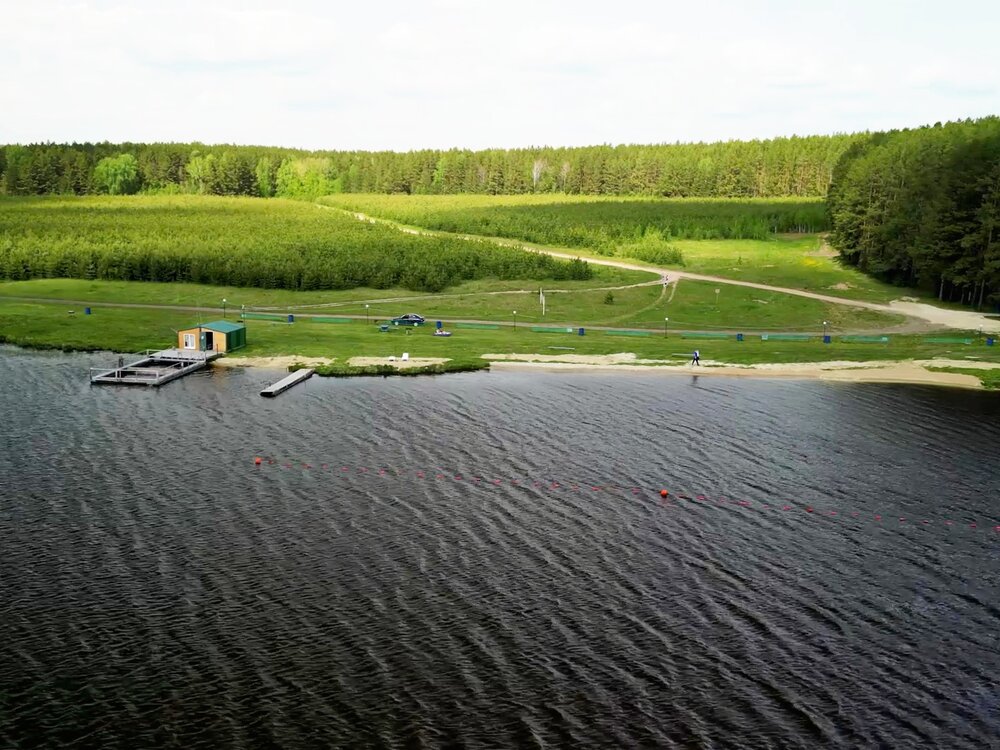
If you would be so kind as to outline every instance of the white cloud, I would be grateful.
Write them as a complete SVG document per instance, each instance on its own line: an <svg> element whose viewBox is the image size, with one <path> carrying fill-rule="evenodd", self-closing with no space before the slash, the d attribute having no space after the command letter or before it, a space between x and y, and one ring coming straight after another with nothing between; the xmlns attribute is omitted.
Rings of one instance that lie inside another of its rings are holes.
<svg viewBox="0 0 1000 750"><path fill-rule="evenodd" d="M707 140L899 127L1000 112L1000 52L990 36L1000 25L1000 10L992 3L881 2L875 7L858 0L814 10L788 0L751 3L717 0L682 5L658 2L488 2L437 0L427 3L379 2L341 6L323 1L166 3L67 1L29 3L0 1L0 45L7 61L0 82L0 142L157 140L254 143L319 148L370 148L473 147Z"/></svg>

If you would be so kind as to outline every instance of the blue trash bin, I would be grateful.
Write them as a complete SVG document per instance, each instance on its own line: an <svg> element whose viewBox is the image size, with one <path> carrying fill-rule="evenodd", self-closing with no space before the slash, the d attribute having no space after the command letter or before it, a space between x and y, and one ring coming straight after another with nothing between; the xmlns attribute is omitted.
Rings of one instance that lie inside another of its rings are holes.
<svg viewBox="0 0 1000 750"><path fill-rule="evenodd" d="M290 323L294 323L295 321L294 314L288 314L287 317L287 322Z"/></svg>
<svg viewBox="0 0 1000 750"><path fill-rule="evenodd" d="M441 330L443 326L442 321L437 321L436 324L436 329Z"/></svg>
<svg viewBox="0 0 1000 750"><path fill-rule="evenodd" d="M85 307L84 312L85 315L90 315L91 313L91 308L89 307Z"/></svg>
<svg viewBox="0 0 1000 750"><path fill-rule="evenodd" d="M581 326L578 330L578 335L580 336L584 336L585 334L585 329L582 327Z"/></svg>
<svg viewBox="0 0 1000 750"><path fill-rule="evenodd" d="M736 333L736 338L737 342L742 342L744 339L744 334L740 333L738 333L737 335Z"/></svg>
<svg viewBox="0 0 1000 750"><path fill-rule="evenodd" d="M826 344L830 344L831 342L831 336L829 335L824 335L823 338L823 343Z"/></svg>
<svg viewBox="0 0 1000 750"><path fill-rule="evenodd" d="M986 340L986 345L989 346L993 346L995 341L996 340L992 337L988 337Z"/></svg>

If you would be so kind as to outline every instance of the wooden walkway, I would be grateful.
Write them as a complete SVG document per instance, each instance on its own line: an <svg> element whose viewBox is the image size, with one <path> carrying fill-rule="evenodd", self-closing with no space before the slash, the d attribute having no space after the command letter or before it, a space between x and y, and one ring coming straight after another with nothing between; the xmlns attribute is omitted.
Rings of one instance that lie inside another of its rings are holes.
<svg viewBox="0 0 1000 750"><path fill-rule="evenodd" d="M276 383L261 391L260 395L264 397L274 397L312 376L315 370L306 368L295 371Z"/></svg>
<svg viewBox="0 0 1000 750"><path fill-rule="evenodd" d="M223 355L218 352L204 352L175 349L167 349L159 351L148 350L136 360L127 364L123 362L117 367L110 369L90 368L90 384L159 386L205 368L211 361Z"/></svg>

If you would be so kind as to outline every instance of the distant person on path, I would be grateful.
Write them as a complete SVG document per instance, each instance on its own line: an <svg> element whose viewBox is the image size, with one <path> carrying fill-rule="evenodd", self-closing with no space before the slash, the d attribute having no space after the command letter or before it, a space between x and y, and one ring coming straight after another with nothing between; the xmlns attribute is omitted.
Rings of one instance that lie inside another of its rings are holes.
<svg viewBox="0 0 1000 750"><path fill-rule="evenodd" d="M691 364L700 366L700 354L698 350L695 350L693 354L692 360Z"/></svg>

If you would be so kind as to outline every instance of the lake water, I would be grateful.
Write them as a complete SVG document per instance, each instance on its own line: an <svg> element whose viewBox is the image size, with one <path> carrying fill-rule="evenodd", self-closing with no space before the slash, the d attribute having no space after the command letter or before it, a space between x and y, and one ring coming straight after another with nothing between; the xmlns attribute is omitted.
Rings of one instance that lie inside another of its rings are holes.
<svg viewBox="0 0 1000 750"><path fill-rule="evenodd" d="M4 347L0 362L0 747L242 748L271 747L996 747L1000 733L1000 396L926 388L650 375L486 373L430 378L312 380L271 401L256 395L278 372L216 369L154 390L88 386L87 367L111 361L108 355L37 354Z"/></svg>

